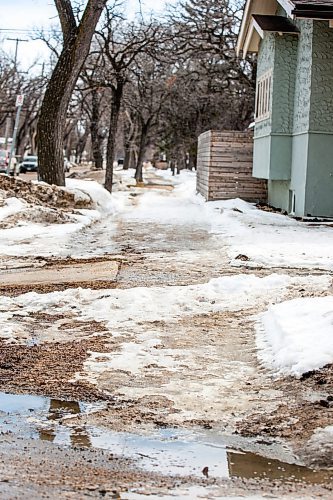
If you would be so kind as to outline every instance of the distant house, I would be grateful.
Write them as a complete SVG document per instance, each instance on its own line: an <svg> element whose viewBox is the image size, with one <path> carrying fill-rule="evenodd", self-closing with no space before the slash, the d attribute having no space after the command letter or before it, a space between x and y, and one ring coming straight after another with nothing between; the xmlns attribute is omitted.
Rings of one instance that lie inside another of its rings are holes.
<svg viewBox="0 0 333 500"><path fill-rule="evenodd" d="M258 61L253 171L254 177L268 179L268 199L270 204L299 216L333 216L333 1L279 0L247 0L238 41L238 53L245 55L249 52L258 53Z"/></svg>

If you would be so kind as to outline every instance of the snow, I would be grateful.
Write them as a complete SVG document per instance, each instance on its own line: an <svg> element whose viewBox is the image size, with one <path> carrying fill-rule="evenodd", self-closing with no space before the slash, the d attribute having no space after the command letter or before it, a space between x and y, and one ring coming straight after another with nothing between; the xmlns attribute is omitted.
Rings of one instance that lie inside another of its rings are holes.
<svg viewBox="0 0 333 500"><path fill-rule="evenodd" d="M95 211L85 211L81 210L82 214L76 214L71 216L73 222L64 224L47 224L47 225L30 222L22 222L14 228L4 229L0 230L0 254L4 255L19 256L25 256L30 253L30 255L41 255L45 256L52 255L58 255L61 251L61 246L71 234L75 233L99 218L99 214Z"/></svg>
<svg viewBox="0 0 333 500"><path fill-rule="evenodd" d="M229 276L211 279L208 283L184 286L152 287L137 287L129 289L109 289L105 290L73 289L45 294L40 294L32 292L15 297L2 297L0 313L0 330L3 336L10 338L15 337L15 313L24 314L44 311L51 314L54 309L58 313L68 313L77 312L82 320L94 320L100 322L106 322L109 329L116 335L118 330L131 328L144 322L169 321L176 321L184 317L229 310L234 311L255 307L258 301L267 305L284 297L292 285L297 287L312 286L317 289L325 290L330 284L330 278L326 276L293 278L286 275L273 274L262 278L252 275L241 275Z"/></svg>
<svg viewBox="0 0 333 500"><path fill-rule="evenodd" d="M331 467L332 462L333 450L333 425L322 428L317 428L307 443L307 452L311 454L312 459L311 460L312 464L316 466L327 467Z"/></svg>
<svg viewBox="0 0 333 500"><path fill-rule="evenodd" d="M73 192L78 196L82 196L82 194L88 195L95 203L99 212L103 215L114 214L123 210L124 210L127 205L126 200L127 196L120 192L116 192L111 195L102 185L95 181L82 180L76 179L66 179L67 190Z"/></svg>
<svg viewBox="0 0 333 500"><path fill-rule="evenodd" d="M300 376L307 371L319 369L329 363L333 363L333 296L306 298L295 299L271 306L268 310L260 316L260 320L257 330L257 343L259 350L259 356L265 365L282 375L289 375Z"/></svg>
<svg viewBox="0 0 333 500"><path fill-rule="evenodd" d="M8 217L17 213L21 212L27 205L24 201L13 197L4 200L4 204L0 209L0 220L2 220Z"/></svg>
<svg viewBox="0 0 333 500"><path fill-rule="evenodd" d="M195 191L195 172L182 171L180 175L172 176L171 171L157 171L149 167L147 171L154 171L154 182L160 185L160 189L134 188L135 197L129 197L128 186L133 184L133 171L117 171L119 190L110 195L99 183L89 180L67 179L67 188L79 199L91 198L95 204L95 210L77 210L70 214L70 222L61 224L47 224L36 221L21 221L14 227L0 230L0 254L16 256L25 255L60 255L69 240L89 225L104 219L109 240L112 236L111 227L116 217L141 223L180 226L194 225L209 232L224 250L233 266L241 266L245 263L235 258L240 254L247 256L246 267L287 268L302 268L332 270L333 231L329 226L300 222L280 214L262 211L251 204L239 199L206 203ZM317 276L293 278L281 273L263 277L242 274L240 269L239 275L215 278L204 284L179 287L141 287L124 290L93 291L81 289L42 295L31 294L13 299L3 298L9 310L0 314L0 322L8 339L14 336L11 320L13 311L20 307L27 311L41 311L53 306L67 312L75 304L82 317L106 322L113 331L145 321L176 320L187 315L210 313L226 310L250 309L260 302L269 308L260 318L257 334L261 360L277 373L299 376L306 371L319 368L333 361L333 297L306 298L278 303L288 298L288 289L292 286L313 286L317 291L327 289L331 283L329 276ZM8 198L0 208L0 221L24 211L27 203L15 198ZM128 364L139 371L141 362L135 346L127 344ZM126 359L125 351L109 360L113 367L120 366ZM145 347L147 353L155 339L149 338ZM173 185L173 190L162 189L164 184ZM185 257L179 253L178 258Z"/></svg>
<svg viewBox="0 0 333 500"><path fill-rule="evenodd" d="M249 266L310 268L333 269L333 262L331 256L331 251L333 243L333 232L330 227L322 226L314 226L310 224L297 221L284 215L262 211L252 205L241 200L230 200L223 202L208 202L208 209L211 213L212 232L223 237L225 242L229 244L229 255L232 260L240 253L249 257ZM233 265L241 265L234 260Z"/></svg>
<svg viewBox="0 0 333 500"><path fill-rule="evenodd" d="M332 228L328 226L302 222L278 213L268 212L258 209L254 205L239 199L233 199L224 201L206 202L202 196L196 193L196 176L194 172L182 171L180 175L172 176L171 170L157 171L154 173L163 181L171 182L175 186L173 192L147 192L139 198L138 203L134 210L127 212L126 217L128 218L163 224L181 224L200 223L206 226L207 230L221 240L221 244L228 245L228 254L233 266L239 266L243 263L234 259L240 254L248 256L247 267L259 267L314 268L332 270L333 266L331 255L331 250L333 246L333 233Z"/></svg>
<svg viewBox="0 0 333 500"><path fill-rule="evenodd" d="M41 256L60 255L72 235L81 231L87 226L109 215L114 215L125 210L128 203L126 193L117 193L111 196L100 184L94 181L67 179L67 190L75 194L75 200L91 198L96 205L96 209L86 209L74 210L72 214L67 212L70 222L61 224L39 223L37 216L35 221L19 221L14 228L0 229L0 254L11 256L24 256L28 254ZM0 220L4 220L11 215L25 211L29 205L22 200L15 198L8 198L0 209Z"/></svg>
<svg viewBox="0 0 333 500"><path fill-rule="evenodd" d="M128 219L171 225L194 224L201 224L205 225L209 228L210 224L204 205L204 201L201 197L196 195L192 172L185 171L176 177L172 177L171 172L167 171L159 171L158 176L163 180L167 180L175 186L172 191L157 191L147 190L140 197L137 205L134 210L128 212L125 217Z"/></svg>
<svg viewBox="0 0 333 500"><path fill-rule="evenodd" d="M171 171L154 171L156 183L162 185L166 183L175 187L172 191L160 189L154 190L145 188L137 189L135 199L128 196L128 186L133 184L133 170L115 172L119 181L117 190L111 195L101 185L94 181L73 179L67 179L67 189L75 193L77 197L91 196L96 205L96 210L82 210L72 215L72 224L62 224L63 230L52 225L45 226L28 222L14 229L0 230L0 253L10 255L24 255L28 249L36 255L57 255L61 252L59 242L64 245L71 234L81 231L85 227L95 221L109 218L111 225L113 217L118 216L135 221L171 225L195 224L213 234L222 246L227 246L227 253L232 266L243 266L243 263L235 258L240 254L248 256L247 267L254 267L314 268L332 270L333 264L331 253L333 242L333 232L331 227L315 225L298 221L280 214L267 212L257 209L254 205L238 199L205 203L204 199L196 193L196 176L194 172L182 171L180 175L172 176ZM19 200L6 200L6 205L0 208L0 219L4 219L10 215L24 209L24 204ZM153 171L151 166L146 172Z"/></svg>

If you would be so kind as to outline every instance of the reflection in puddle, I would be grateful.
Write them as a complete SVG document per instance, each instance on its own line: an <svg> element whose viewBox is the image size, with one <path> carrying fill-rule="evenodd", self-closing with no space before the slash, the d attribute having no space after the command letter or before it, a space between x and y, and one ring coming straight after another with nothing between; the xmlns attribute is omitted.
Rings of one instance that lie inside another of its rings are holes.
<svg viewBox="0 0 333 500"><path fill-rule="evenodd" d="M275 459L269 459L253 453L245 452L247 453L228 451L228 460L229 472L231 477L239 477L247 479L257 478L274 480L275 479L286 479L294 481L301 481L313 484L324 484L333 479L333 476L327 471L315 471L304 466L282 462Z"/></svg>
<svg viewBox="0 0 333 500"><path fill-rule="evenodd" d="M91 440L89 435L84 427L70 427L60 424L73 416L99 410L104 408L104 404L91 404L74 401L67 401L37 396L0 393L0 430L4 432L8 431L25 436L51 442L68 444L74 447L91 447Z"/></svg>
<svg viewBox="0 0 333 500"><path fill-rule="evenodd" d="M190 475L223 478L229 477L279 479L308 482L313 484L329 482L332 478L329 472L316 472L308 468L265 458L257 454L227 449L222 437L210 432L200 435L190 431L175 429L161 429L156 431L150 437L121 432L115 432L101 428L73 424L71 417L102 409L104 404L91 404L32 396L0 393L0 431L9 431L23 436L42 440L65 446L78 447L91 447L107 450L117 455L133 459L136 465L148 471L155 471L161 474L186 476Z"/></svg>

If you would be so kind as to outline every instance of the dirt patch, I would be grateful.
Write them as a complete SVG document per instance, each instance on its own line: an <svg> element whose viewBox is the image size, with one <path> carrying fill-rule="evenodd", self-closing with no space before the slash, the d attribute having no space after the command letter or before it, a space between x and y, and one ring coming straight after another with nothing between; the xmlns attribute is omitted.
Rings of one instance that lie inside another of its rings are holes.
<svg viewBox="0 0 333 500"><path fill-rule="evenodd" d="M237 431L245 436L252 437L260 435L276 438L293 439L295 450L306 460L307 456L306 444L316 428L324 428L333 424L333 365L328 365L321 370L310 372L298 380L291 377L274 381L274 385L280 388L284 395L280 405L274 410L267 414L253 412L243 420L237 423ZM332 466L332 457L324 466Z"/></svg>
<svg viewBox="0 0 333 500"><path fill-rule="evenodd" d="M153 492L161 488L173 488L189 481L176 478L168 478L156 472L146 472L135 468L131 460L115 456L109 452L94 450L85 450L79 447L73 450L61 448L45 442L41 443L31 443L31 441L15 442L9 438L8 444L0 455L0 466L2 481L0 486L3 498L14 498L15 487L19 488L20 493L17 498L22 497L22 488L26 488L26 498L100 498L105 497L109 498L120 499L120 492L128 491L129 487L135 487L139 489ZM214 484L213 480L208 481L192 478L191 484Z"/></svg>
<svg viewBox="0 0 333 500"><path fill-rule="evenodd" d="M14 227L20 223L32 222L40 224L64 224L69 223L74 221L66 212L46 207L26 207L24 210L16 214L7 217L2 221L0 223L0 229L9 229Z"/></svg>
<svg viewBox="0 0 333 500"><path fill-rule="evenodd" d="M0 390L5 391L43 395L64 399L94 401L113 399L106 393L102 393L97 387L85 382L75 382L71 381L77 372L82 370L83 364L88 356L88 351L95 350L110 352L110 345L106 350L104 337L71 342L26 346L9 344L0 339Z"/></svg>
<svg viewBox="0 0 333 500"><path fill-rule="evenodd" d="M25 293L34 292L44 294L53 292L58 291L63 291L68 289L81 288L96 290L105 289L110 289L118 287L116 281L102 281L78 281L74 283L61 283L63 284L55 283L38 284L18 285L12 285L0 286L0 295L5 295L11 297L15 297L21 295Z"/></svg>

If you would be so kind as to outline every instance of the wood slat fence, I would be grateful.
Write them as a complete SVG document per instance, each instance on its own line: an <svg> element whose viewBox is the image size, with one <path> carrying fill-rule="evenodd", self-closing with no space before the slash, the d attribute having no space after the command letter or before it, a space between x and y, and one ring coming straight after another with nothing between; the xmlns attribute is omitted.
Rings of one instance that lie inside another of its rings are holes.
<svg viewBox="0 0 333 500"><path fill-rule="evenodd" d="M200 135L198 141L197 170L197 191L202 194L207 201L220 200L235 198L241 198L250 202L267 202L267 180L257 179L252 176L253 158L253 136L251 132L244 132L232 131L224 132L212 130Z"/></svg>

